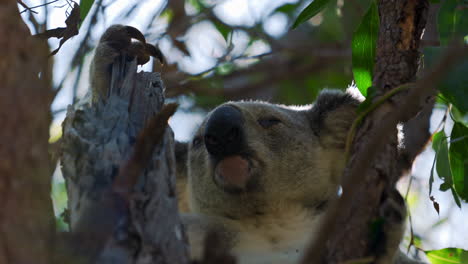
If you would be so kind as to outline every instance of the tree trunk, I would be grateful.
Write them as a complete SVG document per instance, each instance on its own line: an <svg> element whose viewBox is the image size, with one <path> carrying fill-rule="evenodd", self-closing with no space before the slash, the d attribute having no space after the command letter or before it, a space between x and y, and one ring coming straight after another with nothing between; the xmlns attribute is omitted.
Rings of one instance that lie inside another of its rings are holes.
<svg viewBox="0 0 468 264"><path fill-rule="evenodd" d="M136 147L143 134L153 133L145 128L155 114L160 111L164 102L162 82L158 73L136 73L137 67L135 60L130 63L120 59L113 64L110 94L105 103L100 103L78 107L69 107L63 129L62 170L66 180L69 201L70 225L73 236L72 243L74 256L89 256L88 261L103 263L188 263L187 243L179 215L175 193L175 166L173 134L169 127L162 131L163 138L150 154L149 163L142 158ZM128 175L134 171L138 176L134 185ZM157 124L160 130L166 128L167 122ZM135 163L135 156L140 160Z"/></svg>
<svg viewBox="0 0 468 264"><path fill-rule="evenodd" d="M47 65L47 47L46 43L33 38L19 15L16 1L0 1L0 123L2 127L0 133L0 263L13 263L18 264L27 263L50 264L52 257L51 252L55 225L50 192L52 170L48 153L49 126L51 121L50 106L53 97Z"/></svg>
<svg viewBox="0 0 468 264"><path fill-rule="evenodd" d="M397 90L396 95L390 97L368 114L358 128L353 142L352 153L344 173L342 181L343 193L338 201L332 204L314 241L306 253L302 263L334 263L355 262L388 263L394 255L393 249L398 250L398 245L402 235L402 222L405 218L404 202L395 189L395 184L404 171L421 150L430 137L426 130L418 136L417 142L405 142L410 148L399 148L397 136L397 124L403 122L411 123L405 131L414 136L417 130L428 126L431 107L426 105L433 103L434 87L449 62L455 54L448 54L435 70L441 73L420 80L411 88ZM415 81L420 59L419 46L427 15L429 4L427 0L378 0L380 24L375 60L373 86L376 90L375 101L401 85Z"/></svg>
<svg viewBox="0 0 468 264"><path fill-rule="evenodd" d="M336 224L336 233L329 239L327 244L328 248L327 263L337 263L342 261L362 258L375 255L375 250L372 246L369 237L369 227L372 222L382 217L379 212L383 200L390 196L402 172L399 168L399 159L397 133L397 129L395 125L391 130L390 136L380 140L385 140L384 147L379 149L367 170L355 170L364 175L364 181L354 184L354 195L348 206L340 212ZM392 89L404 83L415 81L416 73L419 67L420 54L418 50L422 32L424 28L429 4L426 0L398 0L394 1L380 0L379 4L380 28L377 46L373 85L377 90L377 95L382 95ZM345 180L351 176L352 170L359 166L358 163L365 164L363 153L373 138L379 137L376 132L382 123L390 121L388 117L394 113L398 106L397 102L389 100L368 116L361 126L354 141L353 155L344 176ZM430 115L425 115L427 125ZM426 137L424 143L428 138L428 133L421 137Z"/></svg>

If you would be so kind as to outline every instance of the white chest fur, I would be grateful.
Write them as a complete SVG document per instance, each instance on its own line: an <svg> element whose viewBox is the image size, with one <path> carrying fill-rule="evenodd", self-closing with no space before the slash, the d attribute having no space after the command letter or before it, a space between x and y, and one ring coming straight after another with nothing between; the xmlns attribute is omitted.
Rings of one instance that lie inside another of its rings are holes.
<svg viewBox="0 0 468 264"><path fill-rule="evenodd" d="M289 208L277 214L263 215L257 218L251 219L242 219L237 227L239 231L236 237L234 246L231 251L237 258L239 264L280 264L297 263L298 259L302 256L306 247L310 241L318 226L321 216L312 214L303 208Z"/></svg>

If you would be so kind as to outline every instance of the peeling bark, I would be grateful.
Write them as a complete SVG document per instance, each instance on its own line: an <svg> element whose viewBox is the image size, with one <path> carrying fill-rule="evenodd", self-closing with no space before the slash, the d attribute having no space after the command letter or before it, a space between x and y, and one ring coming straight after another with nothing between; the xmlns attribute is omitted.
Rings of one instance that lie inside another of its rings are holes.
<svg viewBox="0 0 468 264"><path fill-rule="evenodd" d="M173 133L170 128L166 128L162 142L156 145L148 164L141 164L141 172L135 185L130 180L126 190L122 190L122 183L117 184L120 190L116 190L114 181L124 168L128 169L135 144L147 123L161 108L164 102L162 82L158 73L136 73L137 67L135 60L130 63L121 60L113 64L110 94L105 103L97 103L92 106L86 104L79 109L69 108L64 125L62 163L62 170L66 180L68 190L73 252L73 256L86 255L89 262L110 263L188 263L187 243L178 212L175 190L175 166ZM130 164L133 172L135 168L134 164ZM158 124L163 127L168 124Z"/></svg>
<svg viewBox="0 0 468 264"><path fill-rule="evenodd" d="M46 43L33 38L19 15L16 1L0 1L0 123L2 127L0 133L0 263L28 263L49 264L51 260L51 253L54 231L54 217L50 195L51 176L52 172L48 152L49 125L51 120L50 105L53 98L51 88L46 56L48 52Z"/></svg>

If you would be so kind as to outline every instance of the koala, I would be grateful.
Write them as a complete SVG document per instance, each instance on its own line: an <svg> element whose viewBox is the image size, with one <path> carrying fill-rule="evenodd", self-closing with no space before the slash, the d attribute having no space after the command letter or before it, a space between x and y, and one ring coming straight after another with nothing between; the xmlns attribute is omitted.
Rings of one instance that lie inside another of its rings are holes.
<svg viewBox="0 0 468 264"><path fill-rule="evenodd" d="M345 139L356 114L356 108L360 101L348 93L326 90L320 94L313 106L291 107L256 101L228 102L217 107L208 114L189 143L178 143L176 151L179 203L188 233L192 258L200 259L203 249L203 239L209 231L219 232L226 249L242 264L252 264L297 263L320 224L330 202L338 198L340 180L345 164ZM391 213L383 213L391 221L383 228L391 241L386 241L382 256L377 256L377 263L413 263L397 250L404 228L405 206L401 195L395 191L383 207L389 209Z"/></svg>
<svg viewBox="0 0 468 264"><path fill-rule="evenodd" d="M200 259L203 253L204 239L208 233L214 232L220 236L221 246L237 258L237 264L254 264L297 263L320 224L330 202L338 198L338 192L345 163L344 150L347 133L356 115L356 108L360 101L348 93L333 91L323 91L312 106L294 107L255 101L228 102L219 106L209 113L189 143L177 142L175 147L177 183L177 196L191 247L191 258ZM113 25L102 35L90 68L92 95L92 104L105 101L109 93L112 65L117 58L136 59L138 64L145 64L151 55L164 62L160 50L145 42L144 35L135 28L121 25ZM382 256L378 256L376 263L413 263L397 250L403 228L405 205L399 193L390 197L383 208L391 208L390 213L383 213L392 225L384 227L384 232L391 233Z"/></svg>
<svg viewBox="0 0 468 264"><path fill-rule="evenodd" d="M337 197L341 174L344 166L344 144L348 129L355 116L355 111L358 101L348 94L330 91L321 94L313 107L306 109L299 109L262 102L229 102L218 107L209 114L201 125L188 147L187 164L188 175L186 196L191 215L185 215L192 252L192 257L199 258L201 253L201 240L208 227L221 231L224 240L240 263L296 263L324 214L328 203Z"/></svg>

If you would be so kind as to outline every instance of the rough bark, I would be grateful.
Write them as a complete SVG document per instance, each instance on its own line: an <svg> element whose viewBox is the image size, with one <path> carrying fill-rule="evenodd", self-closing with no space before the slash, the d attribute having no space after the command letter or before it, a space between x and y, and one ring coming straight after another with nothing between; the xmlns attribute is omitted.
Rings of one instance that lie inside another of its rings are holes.
<svg viewBox="0 0 468 264"><path fill-rule="evenodd" d="M46 56L48 51L45 42L40 42L32 37L28 29L19 15L16 1L0 1L0 122L2 126L0 135L0 263L28 263L49 264L51 260L51 253L54 230L54 216L50 197L51 169L48 152L49 125L51 120L50 109L52 94Z"/></svg>
<svg viewBox="0 0 468 264"><path fill-rule="evenodd" d="M400 223L404 219L405 211L395 209L403 207L402 197L395 191L395 184L401 175L405 166L401 164L397 138L397 124L413 119L435 93L435 85L446 72L448 66L454 59L454 53L450 52L433 71L439 71L419 80L413 87L390 98L367 116L358 129L355 137L351 155L343 176L343 194L337 201L331 204L315 240L307 251L301 263L341 263L357 261L387 263L394 253L392 249L397 250L402 231ZM377 46L373 85L376 89L378 97L402 84L414 81L419 65L419 46L422 32L426 23L428 2L424 0L379 0L378 5L380 23L379 36ZM425 126L430 115L425 111L419 117L417 122ZM410 152L414 155L419 151L414 148ZM423 143L418 142L419 149L423 147ZM393 208L393 213L389 214L388 208ZM406 153L406 160L413 159ZM371 231L372 224L377 228Z"/></svg>
<svg viewBox="0 0 468 264"><path fill-rule="evenodd" d="M159 74L155 73L136 73L137 66L135 61L128 63L123 60L113 63L110 97L106 99L106 103L98 103L91 106L86 104L77 109L70 106L64 124L62 162L62 170L66 180L69 199L69 206L74 256L87 255L90 262L108 263L188 263L187 244L178 211L175 193L175 166L173 133L168 127L163 134L163 139L153 150L148 163L142 159L133 164L135 157L140 158L140 153L135 153L135 142L141 139L141 134L150 133L145 126L161 108L164 102L163 87ZM131 181L116 184L115 179L130 171L135 173L135 168L139 175L135 186ZM166 127L166 123L161 123L157 126Z"/></svg>
<svg viewBox="0 0 468 264"><path fill-rule="evenodd" d="M347 260L358 259L378 254L369 239L369 224L380 217L379 210L382 200L392 192L396 182L402 174L398 167L397 130L395 126L390 137L385 138L386 144L379 152L366 171L360 171L365 174L364 181L354 184L354 196L348 207L340 212L336 224L339 228L335 234L331 236L327 243L328 248L327 263L336 263ZM418 50L422 32L425 26L428 7L428 2L423 0L398 0L394 1L380 0L379 4L380 28L377 46L373 85L377 88L378 94L382 94L404 83L414 81L419 65L420 54ZM344 178L350 177L350 173L359 161L359 152L363 151L370 138L377 136L375 133L381 122L388 120L387 116L395 111L397 104L391 101L381 106L366 119L358 131L353 150L354 154L351 158L345 173Z"/></svg>

